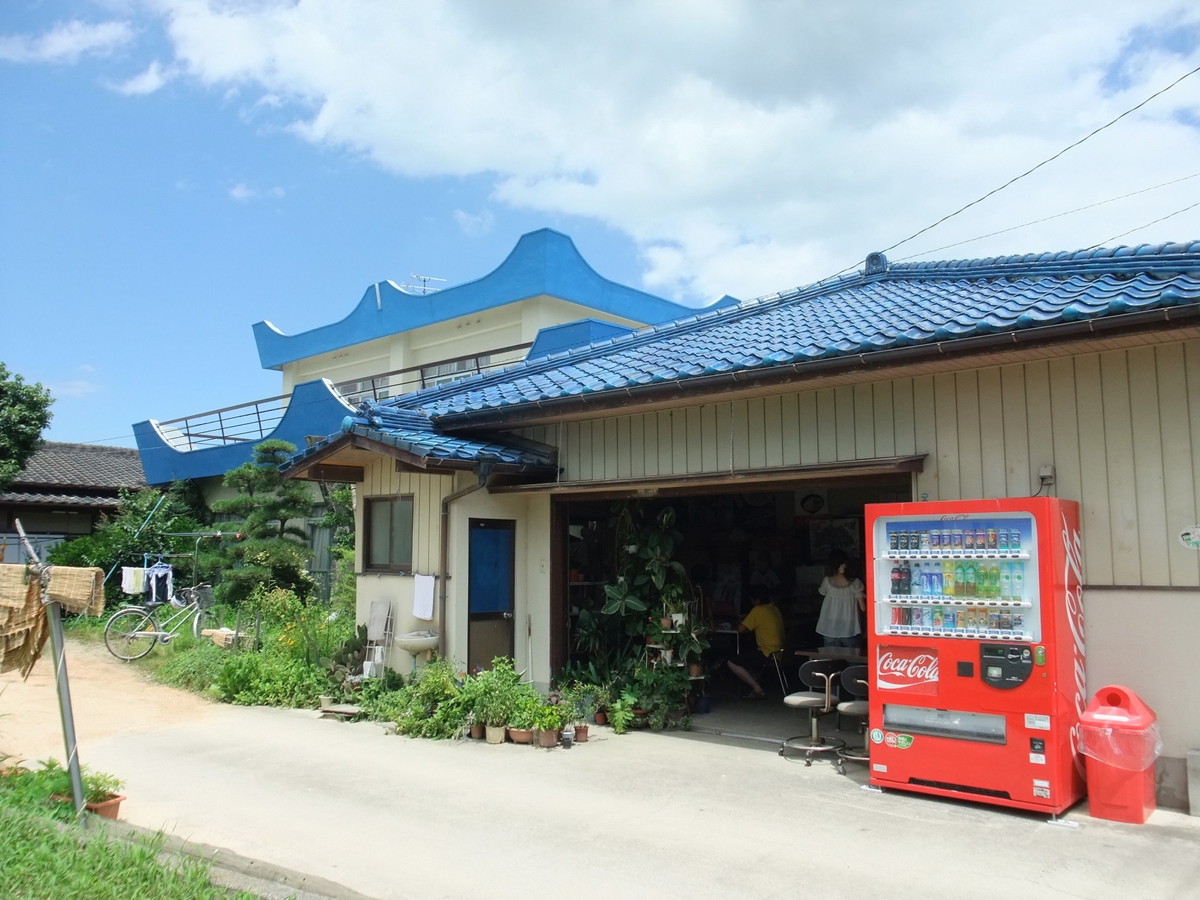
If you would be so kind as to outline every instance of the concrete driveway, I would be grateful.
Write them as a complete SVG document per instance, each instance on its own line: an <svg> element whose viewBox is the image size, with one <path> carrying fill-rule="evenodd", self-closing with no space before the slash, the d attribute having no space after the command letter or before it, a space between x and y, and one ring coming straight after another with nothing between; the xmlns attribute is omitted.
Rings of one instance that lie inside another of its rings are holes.
<svg viewBox="0 0 1200 900"><path fill-rule="evenodd" d="M826 761L811 766L782 759L766 744L727 742L709 736L640 732L622 736L594 727L591 741L565 751L467 741L435 742L388 735L376 724L321 720L316 712L206 705L200 714L158 718L153 725L81 739L82 762L126 780L122 819L187 841L219 848L312 878L327 895L385 898L527 897L533 890L587 897L880 897L918 892L931 897L1200 897L1200 819L1161 809L1142 827L1094 820L1081 805L1056 825L1030 814L897 792L867 792L861 767L840 777Z"/></svg>

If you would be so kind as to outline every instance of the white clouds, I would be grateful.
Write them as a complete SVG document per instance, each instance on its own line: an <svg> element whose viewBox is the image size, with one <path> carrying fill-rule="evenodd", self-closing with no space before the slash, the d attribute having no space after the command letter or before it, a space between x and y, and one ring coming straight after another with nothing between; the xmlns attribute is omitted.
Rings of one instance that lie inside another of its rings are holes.
<svg viewBox="0 0 1200 900"><path fill-rule="evenodd" d="M244 203L265 199L279 200L287 196L284 188L277 186L266 189L261 189L250 186L243 182L239 182L231 187L228 192L229 197L237 202Z"/></svg>
<svg viewBox="0 0 1200 900"><path fill-rule="evenodd" d="M134 96L151 94L158 90L168 81L169 77L161 64L156 59L142 73L114 86L114 89L123 94Z"/></svg>
<svg viewBox="0 0 1200 900"><path fill-rule="evenodd" d="M69 379L51 383L48 387L54 400L81 399L94 395L102 390L101 386L92 381L83 379Z"/></svg>
<svg viewBox="0 0 1200 900"><path fill-rule="evenodd" d="M83 56L109 54L130 44L135 36L131 26L123 22L109 22L94 24L74 20L57 25L46 33L36 37L25 35L0 35L0 60L23 63L75 63Z"/></svg>
<svg viewBox="0 0 1200 900"><path fill-rule="evenodd" d="M1049 156L1200 63L1200 9L1170 0L1138 3L1018 0L1006 4L775 3L740 0L498 4L484 0L398 4L390 0L144 0L160 17L176 58L123 83L128 92L155 90L168 72L181 71L206 88L244 98L258 124L265 119L314 144L347 149L400 176L477 176L493 178L495 205L594 218L633 237L645 254L647 288L683 297L752 296L825 276L911 234ZM1200 136L1178 119L1200 114L1200 75L1068 157L891 255L899 256L1019 224L1190 173L1200 158ZM966 256L1085 247L1187 204L1156 192L961 249ZM1200 214L1192 213L1135 235L1134 240L1180 239L1200 234ZM466 234L492 226L487 213L448 212ZM242 203L270 195L240 184L230 194Z"/></svg>

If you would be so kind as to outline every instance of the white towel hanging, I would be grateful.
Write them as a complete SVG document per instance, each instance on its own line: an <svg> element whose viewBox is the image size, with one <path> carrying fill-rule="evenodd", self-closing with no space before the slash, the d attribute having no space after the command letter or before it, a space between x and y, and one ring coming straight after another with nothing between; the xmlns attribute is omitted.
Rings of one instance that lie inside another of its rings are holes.
<svg viewBox="0 0 1200 900"><path fill-rule="evenodd" d="M413 617L428 621L433 619L433 604L434 598L435 576L418 574L414 578Z"/></svg>

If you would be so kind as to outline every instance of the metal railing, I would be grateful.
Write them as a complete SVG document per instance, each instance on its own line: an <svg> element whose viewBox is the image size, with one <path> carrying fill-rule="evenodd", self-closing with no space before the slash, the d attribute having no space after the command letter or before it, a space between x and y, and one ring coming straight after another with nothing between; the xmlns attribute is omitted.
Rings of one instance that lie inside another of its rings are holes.
<svg viewBox="0 0 1200 900"><path fill-rule="evenodd" d="M280 423L291 399L290 393L160 422L158 426L163 439L173 448L184 452L247 442L258 442L268 437ZM477 373L491 371L520 360L533 344L523 343L499 348L483 353L459 356L338 383L333 386L352 407L365 399L381 400L411 392L419 388Z"/></svg>

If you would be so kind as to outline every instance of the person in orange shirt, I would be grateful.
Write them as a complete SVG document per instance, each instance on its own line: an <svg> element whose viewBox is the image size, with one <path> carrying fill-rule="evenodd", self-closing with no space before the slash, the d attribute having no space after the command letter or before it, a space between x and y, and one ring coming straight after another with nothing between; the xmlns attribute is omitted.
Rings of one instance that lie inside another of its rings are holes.
<svg viewBox="0 0 1200 900"><path fill-rule="evenodd" d="M782 613L762 587L754 585L749 592L752 607L737 628L738 633L754 633L756 644L755 650L739 653L726 663L732 673L751 688L753 699L764 697L764 691L753 673L761 672L766 665L770 664L772 655L782 651L784 644L784 629Z"/></svg>

